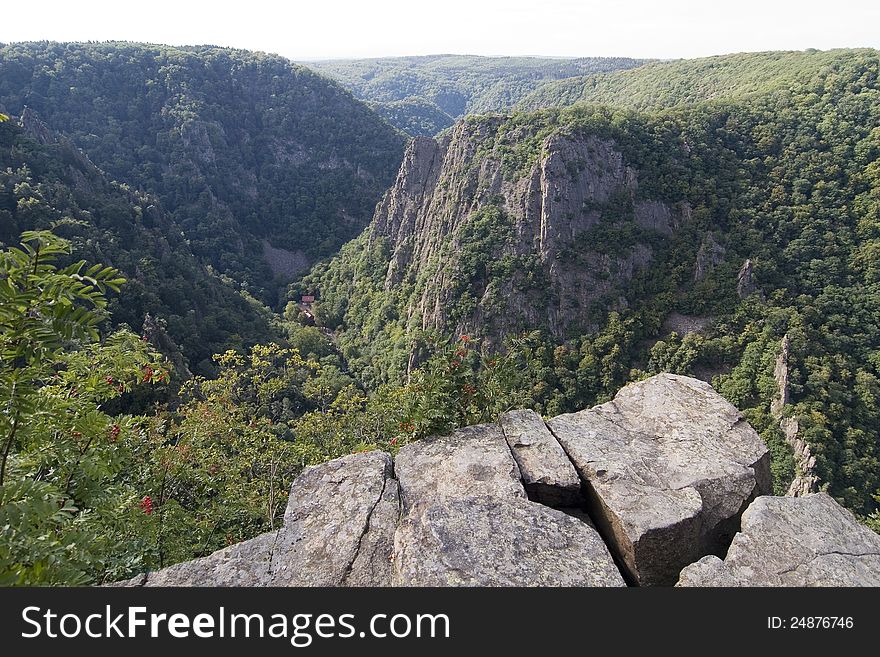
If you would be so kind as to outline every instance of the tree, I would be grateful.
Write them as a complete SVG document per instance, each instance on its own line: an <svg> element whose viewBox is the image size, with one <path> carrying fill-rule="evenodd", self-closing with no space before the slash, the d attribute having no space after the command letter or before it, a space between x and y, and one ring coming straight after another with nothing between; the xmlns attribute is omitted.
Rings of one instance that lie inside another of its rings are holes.
<svg viewBox="0 0 880 657"><path fill-rule="evenodd" d="M126 449L123 444L131 425L130 419L109 417L100 405L127 392L135 385L163 379L168 375L141 337L122 329L101 342L96 328L104 317L106 291L117 291L124 281L115 269L80 261L58 270L54 261L70 254L70 243L47 231L22 233L22 248L11 247L0 253L0 441L0 526L4 527L4 539L0 546L0 584L78 584L129 573L139 558L138 494L125 481Z"/></svg>

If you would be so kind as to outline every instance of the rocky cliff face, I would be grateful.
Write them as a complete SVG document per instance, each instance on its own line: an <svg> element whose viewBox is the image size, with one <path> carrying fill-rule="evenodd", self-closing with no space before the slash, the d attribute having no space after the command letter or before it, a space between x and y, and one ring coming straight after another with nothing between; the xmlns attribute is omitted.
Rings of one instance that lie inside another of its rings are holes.
<svg viewBox="0 0 880 657"><path fill-rule="evenodd" d="M771 414L778 423L793 454L795 466L794 477L789 486L787 496L802 496L817 492L820 481L815 469L816 460L809 445L801 434L799 421L796 416L786 414L786 407L790 405L789 364L791 345L790 337L786 333L780 344L780 350L774 366L774 377L777 388L777 393L770 405Z"/></svg>
<svg viewBox="0 0 880 657"><path fill-rule="evenodd" d="M307 470L293 483L283 528L200 559L135 578L124 585L498 586L741 585L880 584L880 537L857 524L851 514L823 494L790 499L767 496L771 488L767 448L738 412L702 381L674 375L660 375L625 387L611 403L545 422L531 411L510 411L496 424L471 427L404 446L395 459L381 452L358 453Z"/></svg>
<svg viewBox="0 0 880 657"><path fill-rule="evenodd" d="M523 328L545 327L558 338L570 331L595 327L602 319L592 304L619 305L621 290L636 272L652 261L654 246L690 216L687 204L673 206L639 195L639 172L630 166L614 142L594 135L560 131L545 135L532 123L510 130L502 118L461 121L441 139L417 138L410 143L395 183L379 205L369 230L370 242L386 244L390 255L384 280L385 291L408 290L406 314L422 329L468 332L495 338Z"/></svg>

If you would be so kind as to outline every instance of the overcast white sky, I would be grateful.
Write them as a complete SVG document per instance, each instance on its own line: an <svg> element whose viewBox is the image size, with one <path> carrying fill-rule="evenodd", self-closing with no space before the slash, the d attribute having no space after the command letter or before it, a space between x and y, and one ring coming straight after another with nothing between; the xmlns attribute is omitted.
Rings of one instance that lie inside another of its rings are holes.
<svg viewBox="0 0 880 657"><path fill-rule="evenodd" d="M118 0L68 0L58 1L20 0L6 3L0 24L0 42L35 40L81 41L90 40L124 40L178 45L211 44L274 52L296 60L444 53L495 55L689 57L745 51L866 46L880 48L880 0L625 0L434 0L427 2L412 0L320 0L277 2L262 0L211 1L157 0L122 2Z"/></svg>

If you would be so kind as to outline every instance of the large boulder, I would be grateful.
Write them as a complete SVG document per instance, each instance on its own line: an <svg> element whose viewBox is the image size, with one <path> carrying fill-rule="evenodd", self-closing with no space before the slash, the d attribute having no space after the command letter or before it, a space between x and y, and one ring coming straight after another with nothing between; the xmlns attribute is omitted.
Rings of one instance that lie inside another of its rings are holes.
<svg viewBox="0 0 880 657"><path fill-rule="evenodd" d="M677 586L880 586L880 536L858 523L852 514L823 493L798 497L779 497L765 496L757 498L742 515L742 531L736 535L724 560L710 555L687 567L682 572Z"/></svg>
<svg viewBox="0 0 880 657"><path fill-rule="evenodd" d="M403 448L397 456L395 472L400 485L404 514L394 538L394 585L425 586L621 586L625 583L601 537L592 526L575 517L528 500L518 466L499 425L481 425L458 430L450 436L419 441ZM532 422L529 431L537 434L540 428Z"/></svg>
<svg viewBox="0 0 880 657"><path fill-rule="evenodd" d="M282 528L214 553L207 557L179 564L128 581L122 584L153 586L338 586L343 585L390 586L393 537L399 514L397 483L392 477L392 462L389 455L375 451L347 456L305 470L292 485Z"/></svg>
<svg viewBox="0 0 880 657"><path fill-rule="evenodd" d="M404 508L408 509L420 503L430 503L448 497L456 498L479 496L492 496L502 498L527 498L519 469L510 451L501 428L493 423L459 429L449 436L424 439L404 446L395 458L395 472L400 485Z"/></svg>
<svg viewBox="0 0 880 657"><path fill-rule="evenodd" d="M416 507L403 519L395 537L394 584L401 586L625 586L625 582L598 533L586 523L562 512L521 498L478 497L474 498L446 499L441 502Z"/></svg>
<svg viewBox="0 0 880 657"><path fill-rule="evenodd" d="M682 568L709 553L723 554L739 527L741 513L755 497L771 492L768 449L738 411L704 382L678 375L662 374L624 387L611 402L577 413L558 416L547 423L585 481L589 511L633 581L639 585L674 584Z"/></svg>
<svg viewBox="0 0 880 657"><path fill-rule="evenodd" d="M273 559L272 585L287 586L338 586L350 575L364 537L369 533L371 515L382 499L392 472L391 457L383 452L374 451L351 455L308 469L298 477L292 486L282 530L279 534ZM376 580L369 582L375 585L388 585L387 581ZM371 574L355 577L360 583Z"/></svg>
<svg viewBox="0 0 880 657"><path fill-rule="evenodd" d="M506 440L520 471L525 488L530 499L555 507L575 507L583 503L580 479L573 465L556 439L548 429L542 418L532 410L515 410L503 414L499 422Z"/></svg>

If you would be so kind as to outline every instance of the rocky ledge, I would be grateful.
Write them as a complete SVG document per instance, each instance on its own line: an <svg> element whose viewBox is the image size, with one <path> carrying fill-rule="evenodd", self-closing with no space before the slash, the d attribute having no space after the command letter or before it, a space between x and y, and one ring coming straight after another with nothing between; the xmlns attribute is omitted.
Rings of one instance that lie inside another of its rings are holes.
<svg viewBox="0 0 880 657"><path fill-rule="evenodd" d="M308 469L293 483L282 528L198 559L119 583L132 586L567 586L678 585L682 586L787 585L880 585L880 537L858 524L851 514L823 493L799 498L772 498L768 449L738 411L703 382L686 377L664 374L624 387L611 403L544 421L532 411L511 411L496 423L464 428L449 436L426 439L403 447L395 459L376 451L351 455Z"/></svg>

